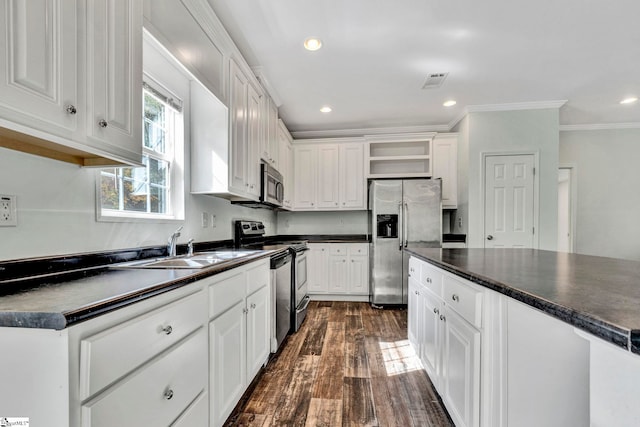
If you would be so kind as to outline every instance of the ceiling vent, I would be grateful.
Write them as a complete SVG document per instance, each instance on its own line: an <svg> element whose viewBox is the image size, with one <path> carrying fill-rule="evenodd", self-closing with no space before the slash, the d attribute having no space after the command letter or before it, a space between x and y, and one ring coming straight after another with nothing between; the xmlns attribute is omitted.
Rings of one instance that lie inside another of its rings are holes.
<svg viewBox="0 0 640 427"><path fill-rule="evenodd" d="M441 87L444 81L448 75L448 73L432 73L428 74L422 89L429 89Z"/></svg>

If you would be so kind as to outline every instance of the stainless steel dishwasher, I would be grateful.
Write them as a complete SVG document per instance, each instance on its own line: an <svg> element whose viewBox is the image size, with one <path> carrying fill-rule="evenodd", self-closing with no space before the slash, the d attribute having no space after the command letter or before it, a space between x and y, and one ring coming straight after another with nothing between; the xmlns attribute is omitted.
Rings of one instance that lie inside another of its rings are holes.
<svg viewBox="0 0 640 427"><path fill-rule="evenodd" d="M271 257L271 304L272 313L275 313L275 321L272 325L271 340L271 352L275 353L283 342L290 330L292 299L292 257L291 252L287 251Z"/></svg>

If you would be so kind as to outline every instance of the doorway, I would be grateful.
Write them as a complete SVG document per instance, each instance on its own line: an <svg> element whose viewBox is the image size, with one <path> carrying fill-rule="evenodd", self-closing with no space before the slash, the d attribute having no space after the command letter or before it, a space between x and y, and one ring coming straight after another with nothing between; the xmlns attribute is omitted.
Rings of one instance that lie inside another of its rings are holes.
<svg viewBox="0 0 640 427"><path fill-rule="evenodd" d="M558 171L558 231L557 250L560 252L574 252L574 226L575 222L574 215L574 204L573 199L574 190L573 167L560 167Z"/></svg>
<svg viewBox="0 0 640 427"><path fill-rule="evenodd" d="M536 246L534 238L535 230L535 168L536 160L534 154L509 154L505 155L484 155L484 248L532 248Z"/></svg>

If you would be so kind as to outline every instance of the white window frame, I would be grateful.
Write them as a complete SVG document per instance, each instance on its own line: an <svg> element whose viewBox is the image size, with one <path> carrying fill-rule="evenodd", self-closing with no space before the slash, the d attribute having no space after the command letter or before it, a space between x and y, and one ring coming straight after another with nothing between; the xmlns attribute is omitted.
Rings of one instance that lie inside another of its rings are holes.
<svg viewBox="0 0 640 427"><path fill-rule="evenodd" d="M183 106L182 111L174 116L183 118L179 120L173 120L170 125L173 129L174 138L171 149L163 155L145 147L142 138L140 142L143 155L150 155L155 158L169 161L169 170L167 196L167 213L154 213L107 209L102 209L101 196L101 169L96 170L96 219L100 222L139 222L162 223L183 222L185 217L185 198L184 155L186 127L189 119L187 109L189 102L187 92L182 98L170 90L171 82L163 83L153 77L145 69L143 81L155 91L177 104ZM152 37L145 31L145 42L149 42L152 47L169 62L173 62L184 75L183 67ZM143 94L140 94L142 103L144 101ZM144 120L144 115L139 119ZM188 80L191 76L185 76Z"/></svg>

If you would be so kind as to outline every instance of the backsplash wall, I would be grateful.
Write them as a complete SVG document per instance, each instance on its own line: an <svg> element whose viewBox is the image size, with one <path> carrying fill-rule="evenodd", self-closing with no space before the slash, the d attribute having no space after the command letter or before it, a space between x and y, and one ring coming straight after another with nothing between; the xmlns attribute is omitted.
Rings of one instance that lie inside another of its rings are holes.
<svg viewBox="0 0 640 427"><path fill-rule="evenodd" d="M149 222L96 222L95 203L95 188L96 170L82 168L69 164L6 149L0 147L0 194L17 195L18 227L0 227L0 260L78 253L166 244L168 236L180 225L185 225L178 243L186 243L189 238L194 238L196 242L228 239L232 238L232 221L236 219L250 219L264 221L270 234L275 234L277 216L270 210L248 208L231 204L223 199L207 196L185 194L185 220L165 223ZM201 228L202 211L216 215L216 227ZM189 186L189 168L185 171L188 190Z"/></svg>
<svg viewBox="0 0 640 427"><path fill-rule="evenodd" d="M277 218L277 234L368 234L368 211L338 211L336 212L279 212Z"/></svg>

